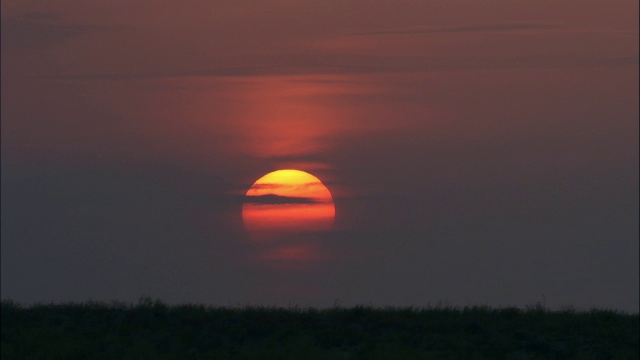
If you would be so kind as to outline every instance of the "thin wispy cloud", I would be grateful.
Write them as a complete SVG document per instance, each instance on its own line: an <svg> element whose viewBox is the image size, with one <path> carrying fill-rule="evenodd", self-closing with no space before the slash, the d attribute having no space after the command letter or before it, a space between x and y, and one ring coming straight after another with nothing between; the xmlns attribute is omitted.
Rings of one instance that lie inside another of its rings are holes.
<svg viewBox="0 0 640 360"><path fill-rule="evenodd" d="M34 12L18 18L4 18L0 21L2 45L3 49L49 47L58 46L74 38L82 36L96 31L102 28L98 26L76 23L68 23L60 20L59 16L55 13L43 12Z"/></svg>
<svg viewBox="0 0 640 360"><path fill-rule="evenodd" d="M415 27L413 28L371 32L353 34L351 35L358 36L392 35L415 34L449 33L483 32L508 32L530 30L551 30L561 28L558 25L546 23L523 22L521 23L492 24L451 27L442 27L438 28L430 27Z"/></svg>
<svg viewBox="0 0 640 360"><path fill-rule="evenodd" d="M271 194L265 195L250 195L246 196L244 202L251 204L312 204L319 203L319 201L315 199L307 197L298 197L286 196Z"/></svg>

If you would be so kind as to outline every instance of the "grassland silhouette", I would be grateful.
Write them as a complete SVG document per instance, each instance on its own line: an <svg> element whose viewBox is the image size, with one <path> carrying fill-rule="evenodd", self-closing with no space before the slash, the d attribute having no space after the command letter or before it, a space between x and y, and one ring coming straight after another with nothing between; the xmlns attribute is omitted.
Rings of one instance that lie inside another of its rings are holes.
<svg viewBox="0 0 640 360"><path fill-rule="evenodd" d="M358 306L346 308L338 305L326 309L293 307L287 308L246 306L238 307L209 307L201 305L182 305L170 306L158 300L143 298L137 304L88 302L82 303L24 305L8 300L1 301L1 359L637 359L639 355L639 315L600 309L581 311L570 309L552 311L539 304L522 309L513 307L508 308L431 306L423 308L410 307L406 308Z"/></svg>

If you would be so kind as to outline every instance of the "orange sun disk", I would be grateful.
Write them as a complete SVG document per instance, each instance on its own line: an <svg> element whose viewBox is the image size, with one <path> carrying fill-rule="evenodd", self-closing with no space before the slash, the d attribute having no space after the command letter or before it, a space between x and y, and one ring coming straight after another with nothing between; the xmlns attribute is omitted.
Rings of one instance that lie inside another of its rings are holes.
<svg viewBox="0 0 640 360"><path fill-rule="evenodd" d="M332 195L325 185L316 177L303 171L287 169L270 172L257 180L247 192L242 211L243 220L246 228L249 232L271 232L280 233L329 230L333 226L335 211Z"/></svg>

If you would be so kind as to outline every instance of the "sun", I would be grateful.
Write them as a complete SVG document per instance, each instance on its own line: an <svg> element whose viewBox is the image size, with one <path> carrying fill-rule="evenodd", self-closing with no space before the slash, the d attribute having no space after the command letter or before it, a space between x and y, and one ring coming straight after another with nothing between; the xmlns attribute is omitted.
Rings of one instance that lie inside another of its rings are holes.
<svg viewBox="0 0 640 360"><path fill-rule="evenodd" d="M335 208L332 195L327 187L316 177L304 171L289 169L272 171L258 179L246 193L245 200L242 211L242 216L246 229L250 232L275 232L279 233L330 230L333 226L335 215Z"/></svg>

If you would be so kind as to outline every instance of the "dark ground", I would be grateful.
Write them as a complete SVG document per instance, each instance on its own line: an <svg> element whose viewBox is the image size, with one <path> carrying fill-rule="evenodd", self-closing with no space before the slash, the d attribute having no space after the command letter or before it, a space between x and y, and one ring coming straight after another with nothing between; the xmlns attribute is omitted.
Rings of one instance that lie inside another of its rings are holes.
<svg viewBox="0 0 640 360"><path fill-rule="evenodd" d="M169 306L157 301L142 299L138 305L94 303L22 306L10 301L3 301L1 311L1 359L639 359L640 320L638 314L627 314L609 310L575 311L550 311L539 305L527 309L474 307L458 308L408 308L336 307L328 309L248 307L222 308L193 305Z"/></svg>

